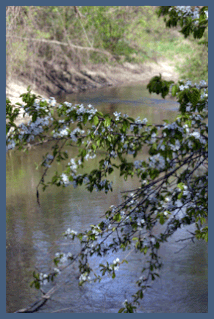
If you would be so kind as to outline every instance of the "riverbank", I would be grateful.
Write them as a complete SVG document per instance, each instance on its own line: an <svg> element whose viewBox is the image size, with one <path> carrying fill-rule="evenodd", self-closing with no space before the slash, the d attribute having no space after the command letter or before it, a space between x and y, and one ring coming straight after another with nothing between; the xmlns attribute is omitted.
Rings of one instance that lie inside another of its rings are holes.
<svg viewBox="0 0 214 319"><path fill-rule="evenodd" d="M76 93L88 90L97 89L107 86L115 86L133 83L139 83L146 84L152 77L161 73L164 79L177 81L178 77L178 74L175 69L175 65L172 61L164 60L159 60L157 63L153 62L142 64L133 64L126 62L123 64L113 65L101 65L93 66L90 68L83 67L80 72L73 70L67 71L70 76L70 81L66 78L64 73L64 79L61 75L62 70L58 72L53 80L47 81L42 87L38 86L34 83L27 83L20 78L19 80L8 80L6 87L6 97L9 98L12 103L22 102L20 95L26 92L28 86L30 85L34 94L39 95L45 98L52 96L56 98L62 94L60 93L67 93L69 94ZM61 91L58 87L60 81Z"/></svg>
<svg viewBox="0 0 214 319"><path fill-rule="evenodd" d="M166 60L160 60L156 62L150 62L142 64L133 64L126 62L124 64L110 65L109 64L92 66L90 68L83 67L80 72L73 70L67 71L66 75L64 71L59 71L55 73L55 78L51 79L44 84L43 87L38 86L34 83L28 83L22 79L16 80L8 80L6 86L6 97L9 98L12 104L18 103L22 103L20 95L26 92L29 85L31 85L32 93L40 96L46 99L53 95L56 99L63 93L71 94L91 90L96 90L108 86L120 86L135 83L146 85L152 77L161 73L164 79L178 81L178 73L176 72L175 65L172 61ZM28 121L30 118L23 118L22 112L17 120L17 124Z"/></svg>

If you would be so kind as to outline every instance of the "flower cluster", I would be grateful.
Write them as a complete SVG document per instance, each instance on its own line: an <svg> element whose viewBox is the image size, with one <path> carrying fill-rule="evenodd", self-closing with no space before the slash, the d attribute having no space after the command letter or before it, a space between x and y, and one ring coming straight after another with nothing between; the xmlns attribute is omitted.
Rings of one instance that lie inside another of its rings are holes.
<svg viewBox="0 0 214 319"><path fill-rule="evenodd" d="M64 232L64 236L67 238L74 238L77 234L77 232L73 230L72 230L69 228Z"/></svg>
<svg viewBox="0 0 214 319"><path fill-rule="evenodd" d="M70 183L68 176L64 173L62 173L61 178L61 184L65 186L66 187L70 185L71 185L71 181Z"/></svg>
<svg viewBox="0 0 214 319"><path fill-rule="evenodd" d="M70 134L70 136L73 142L77 142L77 139L78 135L84 134L85 132L86 131L79 129L78 127L74 129Z"/></svg>
<svg viewBox="0 0 214 319"><path fill-rule="evenodd" d="M88 272L85 272L82 274L81 275L79 278L79 280L80 284L81 284L87 281L91 280L91 277L90 277Z"/></svg>
<svg viewBox="0 0 214 319"><path fill-rule="evenodd" d="M49 164L54 158L54 156L50 154L47 154L47 155L44 160L42 165L49 168L52 166Z"/></svg>
<svg viewBox="0 0 214 319"><path fill-rule="evenodd" d="M173 8L177 12L179 17L183 16L184 17L190 17L194 20L199 20L200 15L199 12L199 8L197 7L196 6L193 10L191 6L176 6L172 8L169 9L171 9L170 12ZM205 11L206 17L208 20L208 11ZM194 21L197 26L198 22L199 21Z"/></svg>
<svg viewBox="0 0 214 319"><path fill-rule="evenodd" d="M109 180L103 179L105 180L102 180L98 183L94 185L94 187L96 191L100 191L104 190L106 194L107 193L108 193L109 190L112 190L112 182L107 181Z"/></svg>
<svg viewBox="0 0 214 319"><path fill-rule="evenodd" d="M48 282L48 275L43 273L39 273L39 279L42 285L46 285Z"/></svg>
<svg viewBox="0 0 214 319"><path fill-rule="evenodd" d="M120 264L120 260L121 259L117 258L113 261L113 264L111 266L112 269L116 271L120 270L119 269Z"/></svg>
<svg viewBox="0 0 214 319"><path fill-rule="evenodd" d="M68 164L69 167L70 165L70 169L75 172L76 172L76 171L78 167L76 163L74 158L72 158ZM81 164L81 160L79 163Z"/></svg>
<svg viewBox="0 0 214 319"><path fill-rule="evenodd" d="M152 156L149 158L149 166L153 168L155 168L159 170L163 170L165 167L165 161L164 157L159 154Z"/></svg>
<svg viewBox="0 0 214 319"><path fill-rule="evenodd" d="M57 252L55 255L55 264L59 264L59 265L63 264L68 261L73 259L73 256L71 252L66 253L68 254L62 253Z"/></svg>
<svg viewBox="0 0 214 319"><path fill-rule="evenodd" d="M16 143L15 142L12 138L9 138L7 139L6 152L9 150L11 150L15 148L16 147Z"/></svg>
<svg viewBox="0 0 214 319"><path fill-rule="evenodd" d="M117 118L114 120L119 121L121 116L121 112L117 113L119 112L114 112L113 115Z"/></svg>

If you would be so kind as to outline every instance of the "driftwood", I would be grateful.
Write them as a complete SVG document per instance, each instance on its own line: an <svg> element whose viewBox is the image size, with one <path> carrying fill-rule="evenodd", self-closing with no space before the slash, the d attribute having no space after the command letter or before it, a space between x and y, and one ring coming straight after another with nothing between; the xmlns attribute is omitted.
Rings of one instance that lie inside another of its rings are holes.
<svg viewBox="0 0 214 319"><path fill-rule="evenodd" d="M19 310L13 313L33 313L38 311L50 298L52 294L56 292L56 291L61 285L61 284L52 288L46 293L40 288L40 290L42 293L43 294L40 299L39 299L27 307ZM63 267L66 268L68 267Z"/></svg>
<svg viewBox="0 0 214 319"><path fill-rule="evenodd" d="M41 299L38 300L26 308L21 309L15 312L16 313L33 313L39 310L39 308L41 308L47 301L50 297L50 295L48 294L44 294Z"/></svg>
<svg viewBox="0 0 214 319"><path fill-rule="evenodd" d="M14 39L18 39L28 41L41 42L46 43L59 45L66 46L70 46L75 49L82 50L93 51L101 53L109 56L112 57L112 53L111 55L109 52L95 48L91 47L84 47L76 45L69 43L62 42L55 40L51 40L41 39L31 38L15 36L13 35L14 36L7 35L7 37L13 37Z"/></svg>
<svg viewBox="0 0 214 319"><path fill-rule="evenodd" d="M62 283L53 287L47 292L45 293L41 287L40 290L42 293L43 294L40 299L39 299L32 304L25 308L19 310L13 313L34 313L38 311L50 298L50 297L64 284ZM67 268L72 265L75 260L74 259L71 263L65 266L61 269L61 271L65 270ZM76 258L80 255L78 253L78 255Z"/></svg>

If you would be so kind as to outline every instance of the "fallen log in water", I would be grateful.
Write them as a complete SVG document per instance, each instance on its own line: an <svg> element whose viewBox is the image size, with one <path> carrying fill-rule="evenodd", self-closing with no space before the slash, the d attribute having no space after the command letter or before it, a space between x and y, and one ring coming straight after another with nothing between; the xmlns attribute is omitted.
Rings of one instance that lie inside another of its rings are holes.
<svg viewBox="0 0 214 319"><path fill-rule="evenodd" d="M25 308L19 310L13 313L33 313L39 310L47 301L50 297L51 293L53 289L53 287L49 292L45 294L43 291L43 296L38 300L29 306Z"/></svg>

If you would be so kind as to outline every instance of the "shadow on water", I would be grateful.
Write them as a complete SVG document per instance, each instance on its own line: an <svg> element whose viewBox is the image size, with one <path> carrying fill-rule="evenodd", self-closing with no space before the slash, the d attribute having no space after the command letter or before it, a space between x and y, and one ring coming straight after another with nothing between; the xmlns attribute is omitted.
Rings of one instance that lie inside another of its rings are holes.
<svg viewBox="0 0 214 319"><path fill-rule="evenodd" d="M48 272L52 264L52 259L55 253L59 251L67 252L77 250L77 247L64 240L61 235L69 227L74 230L81 231L100 221L100 217L111 204L118 205L122 200L121 191L134 188L138 184L136 179L125 181L115 174L112 177L114 190L112 194L96 193L89 193L82 187L75 189L69 187L64 189L53 187L49 188L40 194L41 207L37 206L35 189L41 175L41 170L35 171L35 162L39 163L43 155L48 151L49 145L44 145L36 149L31 149L27 155L14 151L7 156L7 165L6 169L7 183L6 199L7 211L7 236L6 240L7 248L7 272L6 276L7 286L7 312L13 312L25 307L37 299L40 293L29 287L35 265L40 272ZM175 241L186 236L186 229L181 229L161 249L160 253L163 259L164 265L159 279L153 283L152 287L145 295L138 312L150 313L185 312L207 312L207 246L204 242L188 243L183 250L184 243ZM130 251L109 257L110 262L117 257L121 259L129 253L129 265L123 264L115 279L105 278L98 284L87 284L83 287L78 287L78 270L76 265L59 276L56 282L61 285L54 295L39 311L46 313L50 312L73 313L85 312L92 313L110 313L117 312L123 301L136 291L135 281L139 278L144 260L143 256ZM127 113L134 118L138 116L142 118L147 117L150 122L160 123L165 119L173 120L177 112L178 106L176 102L170 99L164 100L156 95L149 95L145 87L136 86L134 87L106 88L98 91L63 97L63 99L73 103L93 104L99 111L111 114L115 112ZM87 172L99 162L99 155L94 161L87 162L86 168ZM76 148L69 152L69 157L74 157L77 152ZM93 257L92 263L97 264L97 258ZM50 175L56 168L56 166L50 169ZM43 290L47 291L49 287L45 286Z"/></svg>

